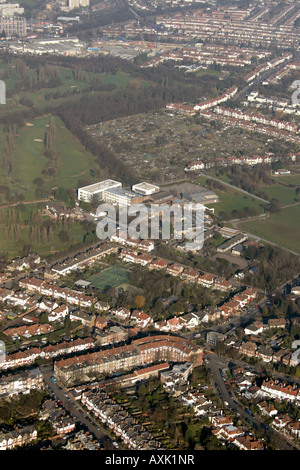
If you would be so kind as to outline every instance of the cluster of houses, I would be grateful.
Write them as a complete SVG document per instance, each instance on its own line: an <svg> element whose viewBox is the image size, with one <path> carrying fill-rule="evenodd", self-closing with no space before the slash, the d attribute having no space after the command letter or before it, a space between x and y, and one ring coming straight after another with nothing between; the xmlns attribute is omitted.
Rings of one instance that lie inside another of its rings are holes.
<svg viewBox="0 0 300 470"><path fill-rule="evenodd" d="M299 144L300 142L300 138L292 124L291 126L291 130L286 130L284 127L289 124L282 121L276 124L276 120L272 121L275 125L262 124L253 120L244 119L244 113L242 113L242 119L223 114L222 112L216 113L215 110L200 110L199 113L203 118L214 121L214 120L218 119L225 123L228 126L237 126L248 131L253 132L258 132L264 135L269 135L278 138L282 139ZM232 109L227 112L231 113ZM281 122L283 123L281 127Z"/></svg>
<svg viewBox="0 0 300 470"><path fill-rule="evenodd" d="M7 271L9 272L22 271L26 269L30 269L34 268L38 265L40 264L41 260L39 255L33 254L29 254L28 256L21 258L16 258L11 261L7 266Z"/></svg>
<svg viewBox="0 0 300 470"><path fill-rule="evenodd" d="M291 59L292 59L293 55L292 53L286 52L281 55L282 56L269 61L259 66L254 70L247 74L244 78L244 79L247 83L251 83L254 79L258 78L259 76L267 71L268 71Z"/></svg>
<svg viewBox="0 0 300 470"><path fill-rule="evenodd" d="M156 330L164 332L177 332L185 328L191 330L203 323L212 322L221 319L225 319L231 316L239 315L246 306L255 300L258 296L256 289L248 288L240 293L236 294L229 300L223 303L221 306L198 312L191 312L181 315L176 315L166 320L161 320L153 323L151 318L148 324L153 324L153 326Z"/></svg>
<svg viewBox="0 0 300 470"><path fill-rule="evenodd" d="M6 354L5 361L0 362L0 370L4 371L5 370L17 368L25 366L30 366L35 363L36 359L41 358L50 359L65 355L70 355L74 353L94 348L97 342L92 338L85 338L81 339L79 338L72 341L59 343L55 345L50 345L43 347L33 347L10 354Z"/></svg>
<svg viewBox="0 0 300 470"><path fill-rule="evenodd" d="M97 389L91 390L87 389L82 391L80 397L81 402L98 418L113 431L116 436L120 438L129 449L136 450L156 450L161 448L160 444L151 434L144 425L140 424L136 418L132 415L105 392L102 390Z"/></svg>
<svg viewBox="0 0 300 470"><path fill-rule="evenodd" d="M204 169L209 169L216 165L224 167L235 165L242 165L253 166L259 164L270 164L278 160L278 157L271 153L265 153L264 155L242 156L234 156L222 158L216 158L212 161L200 160L191 161L186 165L184 170L187 172L192 171L200 171Z"/></svg>
<svg viewBox="0 0 300 470"><path fill-rule="evenodd" d="M274 418L272 422L272 426L277 430L284 434L288 437L293 438L299 440L300 438L300 420L296 420L291 418L291 417L284 413L280 413Z"/></svg>
<svg viewBox="0 0 300 470"><path fill-rule="evenodd" d="M134 249L141 251L149 252L153 250L155 245L153 240L133 239L124 237L116 234L111 236L110 241L113 242L119 243L119 244L128 246Z"/></svg>
<svg viewBox="0 0 300 470"><path fill-rule="evenodd" d="M252 288L247 288L241 292L234 295L230 300L226 302L221 306L216 308L212 315L211 314L210 320L213 321L220 318L227 318L231 316L238 315L243 311L241 310L252 302L258 297L258 291Z"/></svg>
<svg viewBox="0 0 300 470"><path fill-rule="evenodd" d="M232 284L225 279L208 273L204 273L184 266L176 263L171 263L159 257L153 257L147 254L127 249L122 249L119 256L125 262L138 264L142 266L147 266L148 269L153 270L165 270L168 274L180 277L182 281L196 283L204 287L215 289L224 292L229 292L232 288Z"/></svg>
<svg viewBox="0 0 300 470"><path fill-rule="evenodd" d="M250 65L253 58L260 60L265 59L270 56L270 52L264 51L256 51L253 49L244 47L228 46L226 47L222 45L197 43L195 47L187 46L177 48L171 51L166 51L159 53L153 58L153 57L141 66L143 68L153 67L165 61L170 60L177 62L191 63L194 64L192 67L184 66L187 70L194 70L198 66L202 68L215 64L222 66L243 67Z"/></svg>
<svg viewBox="0 0 300 470"><path fill-rule="evenodd" d="M186 37L205 38L205 43L220 43L226 45L247 45L256 49L263 48L265 49L276 43L278 48L289 49L296 47L298 39L297 31L293 29L293 24L285 24L278 27L270 22L262 21L261 23L259 16L255 20L252 14L253 5L244 9L239 9L234 6L228 7L222 7L215 10L207 11L200 9L186 14L162 15L157 18L158 23L163 26L162 33L172 38L174 33L174 38L178 39L178 33ZM268 5L262 5L258 16L269 15ZM295 2L292 6L288 5L284 9L289 8L297 9Z"/></svg>
<svg viewBox="0 0 300 470"><path fill-rule="evenodd" d="M271 424L277 431L285 433L288 436L296 439L300 439L300 420L291 418L288 414L279 412L271 401L280 402L287 401L298 405L300 400L300 395L299 386L295 384L284 383L284 382L267 378L262 383L260 387L253 385L250 380L244 383L243 393L245 397L251 400L262 400L257 402L257 405L261 414L267 418L272 418L272 422Z"/></svg>
<svg viewBox="0 0 300 470"><path fill-rule="evenodd" d="M70 273L74 271L85 267L92 264L99 259L112 253L118 250L113 246L106 242L102 242L94 246L81 251L69 256L64 259L57 262L51 266L50 275L54 278L58 276L62 276Z"/></svg>
<svg viewBox="0 0 300 470"><path fill-rule="evenodd" d="M263 81L263 85L277 84L282 78L291 73L291 71L295 70L299 70L300 66L300 62L299 61L295 61L293 62L289 62L283 66L280 70L276 71L271 77L269 77Z"/></svg>
<svg viewBox="0 0 300 470"><path fill-rule="evenodd" d="M157 330L163 332L178 332L184 328L189 329L193 329L201 324L209 321L209 317L208 313L200 312L191 312L183 315L177 316L172 317L167 320L163 320L159 321L153 323L153 327Z"/></svg>
<svg viewBox="0 0 300 470"><path fill-rule="evenodd" d="M193 410L196 416L202 416L206 414L207 412L207 408L209 411L209 407L212 403L209 399L205 397L205 394L196 389L189 389L184 392L178 397L184 406L191 407Z"/></svg>
<svg viewBox="0 0 300 470"><path fill-rule="evenodd" d="M298 105L293 103L289 100L280 98L268 98L264 96L259 95L258 92L253 92L248 95L247 102L244 103L245 106L248 106L249 102L252 106L254 105L257 109L262 107L274 111L281 111L285 114L294 114L299 116L300 114ZM300 62L299 64L299 70L300 68Z"/></svg>
<svg viewBox="0 0 300 470"><path fill-rule="evenodd" d="M30 292L40 294L38 295L49 297L55 300L59 300L66 303L84 308L90 308L96 303L97 299L84 293L80 291L74 290L70 288L58 286L48 281L43 279L33 278L24 278L19 281L19 287L26 290L26 292ZM8 291L8 296L13 294L13 291ZM2 300L6 300L7 296Z"/></svg>
<svg viewBox="0 0 300 470"><path fill-rule="evenodd" d="M257 374L240 366L235 366L232 371L235 383L241 394L252 402L255 401L261 415L267 419L272 419L271 425L278 431L284 433L290 437L300 439L300 420L293 419L285 413L280 413L274 405L274 401L279 403L285 401L292 402L298 405L300 398L299 386L268 378L264 379L259 387L256 383Z"/></svg>
<svg viewBox="0 0 300 470"><path fill-rule="evenodd" d="M239 89L235 86L229 89L219 96L215 98L207 100L197 104L193 107L189 107L189 106L178 103L169 103L166 105L166 109L176 111L188 115L193 115L200 111L206 110L217 106L222 103L227 101L235 96Z"/></svg>
<svg viewBox="0 0 300 470"><path fill-rule="evenodd" d="M80 430L68 436L67 442L65 446L61 446L66 450L87 450L91 451L100 450L102 446L102 442L95 438L93 434L92 434L87 431Z"/></svg>
<svg viewBox="0 0 300 470"><path fill-rule="evenodd" d="M3 397L5 396L12 397L19 394L28 394L31 390L36 389L40 389L44 387L44 383L42 374L38 369L34 368L23 371L19 373L2 374L0 378L0 396Z"/></svg>
<svg viewBox="0 0 300 470"><path fill-rule="evenodd" d="M246 52L251 47L255 51L264 52L272 45L284 50L297 47L298 41L297 30L293 29L293 23L299 15L298 6L296 2L286 5L282 8L279 15L275 15L276 20L273 24L269 19L273 4L265 3L259 7L254 3L240 10L236 5L219 7L215 9L205 9L199 4L199 9L188 12L160 15L156 18L160 27L157 32L157 38L167 38L171 41L178 43L178 35L183 36L186 42L191 38L197 41L200 37L203 42L195 44L197 49L203 50L203 55L199 63L204 65L213 60L221 65L226 59L226 52L222 55L222 47L228 49L229 60L226 66L243 66L249 57ZM118 37L123 36L135 38L140 35L147 34L153 34L153 27L146 25L142 26L133 21L128 21L125 27L111 26L103 29L103 34ZM234 55L233 45L241 47L241 51L245 51L245 57L241 54ZM176 0L167 3L179 7L185 3ZM287 15L280 27L275 23ZM141 4L135 6L138 10L146 8ZM155 58L148 65L155 64ZM258 60L263 57L255 55ZM247 43L247 49L244 48ZM208 56L207 60L205 52Z"/></svg>
<svg viewBox="0 0 300 470"><path fill-rule="evenodd" d="M243 112L238 109L234 109L222 107L216 107L214 111L217 115L218 114L222 115L226 117L233 118L239 121L256 122L254 123L262 124L268 127L274 127L280 130L288 131L294 133L298 133L298 125L294 123L287 121L281 121L275 118L270 118L260 113L256 112L257 113L251 112Z"/></svg>
<svg viewBox="0 0 300 470"><path fill-rule="evenodd" d="M265 323L260 320L256 320L243 329L246 336L245 340L230 336L226 340L223 338L226 345L236 350L241 354L248 357L257 358L267 363L270 362L277 364L281 363L286 366L293 367L297 366L300 362L300 343L296 341L292 344L291 349L282 348L281 345L282 341L280 335L277 335L269 340L259 338L259 335L265 332L276 328L283 330L287 329L288 321L284 318L276 318L270 319Z"/></svg>
<svg viewBox="0 0 300 470"><path fill-rule="evenodd" d="M33 324L17 326L6 328L3 332L5 335L10 337L14 340L18 340L22 337L26 338L30 338L36 336L47 334L55 330L52 325L45 323L31 323Z"/></svg>
<svg viewBox="0 0 300 470"><path fill-rule="evenodd" d="M236 447L240 450L264 450L264 445L262 440L258 440L254 438L251 434L245 432L244 428L241 426L235 426L231 417L223 415L219 415L217 416L213 416L210 418L211 430L212 434L223 443L227 446L232 447L232 446Z"/></svg>
<svg viewBox="0 0 300 470"><path fill-rule="evenodd" d="M37 439L37 429L32 425L22 427L18 427L11 431L7 432L0 432L0 450L10 450L27 445L34 443Z"/></svg>
<svg viewBox="0 0 300 470"><path fill-rule="evenodd" d="M58 405L56 401L52 400L46 400L43 404L39 414L39 421L49 421L56 437L60 437L65 436L74 431L76 427L76 423L74 419L69 415L67 413L62 407Z"/></svg>
<svg viewBox="0 0 300 470"><path fill-rule="evenodd" d="M233 86L221 95L215 98L209 99L211 100L206 100L202 102L195 105L194 108L197 111L201 111L218 106L218 105L227 101L232 98L237 94L238 90L237 86Z"/></svg>

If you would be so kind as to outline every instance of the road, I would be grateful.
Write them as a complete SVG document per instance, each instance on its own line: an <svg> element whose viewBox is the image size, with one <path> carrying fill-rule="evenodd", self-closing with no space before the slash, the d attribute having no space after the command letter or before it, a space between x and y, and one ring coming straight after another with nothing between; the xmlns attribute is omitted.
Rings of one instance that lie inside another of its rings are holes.
<svg viewBox="0 0 300 470"><path fill-rule="evenodd" d="M226 407L230 409L244 421L246 421L254 431L259 431L268 438L271 442L275 442L277 447L281 450L299 450L291 444L280 434L272 428L252 414L248 413L244 407L237 401L230 387L227 388L224 380L221 374L221 370L229 367L226 359L220 358L214 354L210 354L205 357L215 381L215 385L219 393L221 400L226 403Z"/></svg>
<svg viewBox="0 0 300 470"><path fill-rule="evenodd" d="M0 209L17 206L19 205L23 205L34 204L43 203L51 201L51 199L49 198L43 198L45 199L27 201L19 201L14 203L10 203L3 205L0 206Z"/></svg>
<svg viewBox="0 0 300 470"><path fill-rule="evenodd" d="M51 378L53 375L53 368L49 366L45 366L40 368L42 374L45 382L51 394L59 401L61 401L62 405L69 414L78 422L86 427L98 440L102 442L104 448L108 450L115 449L112 439L110 437L99 423L93 420L91 416L87 413L85 411L68 393L68 391L52 381Z"/></svg>
<svg viewBox="0 0 300 470"><path fill-rule="evenodd" d="M283 64L281 64L269 70L264 73L253 80L250 84L246 85L243 89L239 90L238 94L236 95L235 100L241 100L245 98L249 93L251 88L252 88L256 85L260 84L278 71L283 67Z"/></svg>

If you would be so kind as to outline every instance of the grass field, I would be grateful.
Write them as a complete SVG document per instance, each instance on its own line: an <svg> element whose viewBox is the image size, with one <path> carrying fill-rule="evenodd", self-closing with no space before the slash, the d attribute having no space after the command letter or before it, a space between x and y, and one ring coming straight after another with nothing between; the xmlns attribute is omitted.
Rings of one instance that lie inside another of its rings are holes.
<svg viewBox="0 0 300 470"><path fill-rule="evenodd" d="M287 185L295 185L299 186L300 184L300 174L296 174L291 173L293 174L281 175L272 175L274 176L274 180L284 184Z"/></svg>
<svg viewBox="0 0 300 470"><path fill-rule="evenodd" d="M23 90L22 87L23 77L16 67L14 58L9 65L0 60L0 72L1 78L5 76L5 81L7 92L7 96L6 105L1 106L0 112L0 116L4 115L9 111L22 111L34 106L41 109L51 106L62 105L79 100L85 93L93 92L94 94L113 93L127 87L132 77L127 73L120 71L116 73L102 73L86 72L81 78L75 79L74 72L71 68L60 66L54 67L58 72L58 79L60 83L49 86L47 84L39 89ZM38 76L37 71L27 66L24 76L28 79L36 80ZM107 90L107 85L113 86L112 89Z"/></svg>
<svg viewBox="0 0 300 470"><path fill-rule="evenodd" d="M45 133L51 117L49 116L33 120L30 126L25 126L15 138L15 144L11 157L12 161L11 182L11 189L16 189L23 192L26 200L35 200L35 188L32 182L37 177L42 177L45 182L44 188L46 192L56 187L71 188L78 188L78 182L80 178L90 175L90 169L93 168L94 162L93 156L88 152L84 148L65 127L59 118L55 116L55 122L56 128L54 142L54 151L57 157L56 172L52 178L47 177L42 174L44 168L47 162L47 158L44 155L45 148L44 143ZM2 174L3 179L6 176Z"/></svg>
<svg viewBox="0 0 300 470"><path fill-rule="evenodd" d="M2 216L0 226L0 244L1 252L5 253L10 258L20 255L20 251L26 244L30 243L34 252L42 256L48 256L54 253L64 251L75 245L84 241L85 231L84 227L81 223L76 221L69 227L64 227L69 236L69 241L61 241L59 237L59 233L62 228L58 226L54 228L52 238L47 237L43 240L38 238L31 239L30 234L32 227L31 220L32 216L38 209L38 205L33 204L24 205L22 210L18 216L16 208L6 208L1 210ZM9 222L7 213L14 211L14 220ZM41 225L46 219L50 219L47 217L42 217Z"/></svg>
<svg viewBox="0 0 300 470"><path fill-rule="evenodd" d="M226 191L212 190L219 196L220 202L214 204L215 211L217 214L223 212L232 212L242 210L248 208L254 207L258 209L259 213L263 213L263 209L261 203L257 200L246 195L242 193L237 190L226 188Z"/></svg>
<svg viewBox="0 0 300 470"><path fill-rule="evenodd" d="M89 280L93 285L95 287L105 291L110 288L114 288L119 286L129 281L129 274L127 270L122 268L116 267L112 267L98 274L92 276Z"/></svg>
<svg viewBox="0 0 300 470"><path fill-rule="evenodd" d="M280 205L285 205L292 204L297 201L297 198L296 189L291 187L287 187L280 184L275 184L271 186L263 186L262 185L261 190L264 194L268 200L277 199L280 203Z"/></svg>
<svg viewBox="0 0 300 470"><path fill-rule="evenodd" d="M253 234L294 251L300 254L300 204L283 209L265 220L247 222L239 224L239 228Z"/></svg>

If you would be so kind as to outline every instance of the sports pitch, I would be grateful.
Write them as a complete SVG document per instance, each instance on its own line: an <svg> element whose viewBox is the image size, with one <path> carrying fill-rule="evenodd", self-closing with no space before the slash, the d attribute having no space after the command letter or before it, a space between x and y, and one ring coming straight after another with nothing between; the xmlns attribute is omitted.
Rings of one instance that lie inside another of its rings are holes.
<svg viewBox="0 0 300 470"><path fill-rule="evenodd" d="M129 281L129 272L125 269L117 267L111 267L100 273L92 276L89 280L93 286L102 290L106 290L110 288L114 288L119 286Z"/></svg>

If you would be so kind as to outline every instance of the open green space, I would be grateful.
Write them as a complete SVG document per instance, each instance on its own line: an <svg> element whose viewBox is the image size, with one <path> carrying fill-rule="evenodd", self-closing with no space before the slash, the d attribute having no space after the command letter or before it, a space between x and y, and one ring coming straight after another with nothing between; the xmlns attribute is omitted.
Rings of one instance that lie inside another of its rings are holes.
<svg viewBox="0 0 300 470"><path fill-rule="evenodd" d="M111 267L100 273L92 276L89 280L93 285L95 287L105 291L110 288L118 287L123 284L129 281L129 273L126 269L117 267Z"/></svg>
<svg viewBox="0 0 300 470"><path fill-rule="evenodd" d="M276 181L285 185L292 186L299 186L300 184L300 174L295 174L291 173L293 174L281 175L283 176L279 175L274 176L274 181Z"/></svg>
<svg viewBox="0 0 300 470"><path fill-rule="evenodd" d="M245 211L244 216L247 216L247 212L252 209L256 210L257 215L264 212L263 205L260 201L245 194L233 188L227 186L223 186L222 190L214 187L210 188L213 192L215 192L219 198L219 202L206 205L214 207L216 215L228 215L234 219L236 214L237 216L239 211ZM192 180L203 186L207 186L207 178L203 177L198 177ZM254 214L249 214L249 216Z"/></svg>
<svg viewBox="0 0 300 470"><path fill-rule="evenodd" d="M9 111L24 111L29 109L33 106L38 109L50 108L48 106L57 106L62 105L79 100L84 93L89 93L98 94L115 92L127 87L131 80L130 74L120 71L113 73L106 73L88 72L80 70L74 70L67 67L47 64L46 66L39 68L30 67L24 63L23 59L12 59L7 63L0 59L0 78L4 80L6 85L7 95L6 105L2 105L0 111L0 117L4 115ZM140 85L145 85L147 82L141 81Z"/></svg>
<svg viewBox="0 0 300 470"><path fill-rule="evenodd" d="M300 204L299 204L283 209L279 212L270 216L266 220L246 222L239 224L239 228L253 234L294 251L300 254Z"/></svg>
<svg viewBox="0 0 300 470"><path fill-rule="evenodd" d="M18 256L22 251L24 246L31 246L34 252L42 256L47 256L52 253L62 252L67 250L72 246L84 242L86 235L86 231L84 225L80 222L76 221L64 224L60 221L55 221L46 216L38 215L39 211L38 204L28 204L21 207L5 208L0 211L0 241L1 253L7 255L8 259ZM65 238L60 236L61 231L67 232Z"/></svg>
<svg viewBox="0 0 300 470"><path fill-rule="evenodd" d="M265 195L268 200L276 199L279 201L280 205L285 205L292 204L298 200L297 194L296 192L296 188L288 187L282 185L278 183L271 186L263 186L260 188L262 193Z"/></svg>
<svg viewBox="0 0 300 470"><path fill-rule="evenodd" d="M60 187L66 188L70 187L74 188L78 188L78 181L85 176L90 176L90 170L94 164L94 160L91 154L87 152L78 140L66 129L61 120L57 117L54 118L55 124L55 134L53 142L53 150L56 157L54 175L50 177L42 173L47 163L47 157L44 155L45 149L44 139L50 119L50 115L36 119L24 126L14 140L14 147L11 156L10 188L23 192L25 200L35 200L35 187L33 183L35 178L40 177L44 180L44 190L46 194L53 188ZM5 183L5 172L2 168L2 182Z"/></svg>

